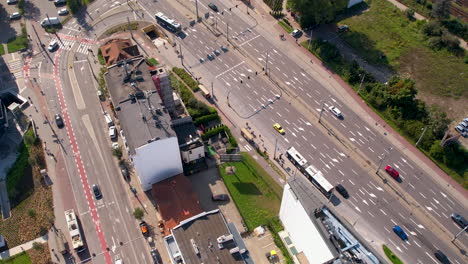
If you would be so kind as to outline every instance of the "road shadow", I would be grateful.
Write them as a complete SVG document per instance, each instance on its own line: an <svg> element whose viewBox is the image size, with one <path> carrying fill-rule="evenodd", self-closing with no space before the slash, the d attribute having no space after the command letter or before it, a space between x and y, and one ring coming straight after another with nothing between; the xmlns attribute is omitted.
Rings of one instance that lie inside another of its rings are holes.
<svg viewBox="0 0 468 264"><path fill-rule="evenodd" d="M3 5L0 5L0 33L1 31L0 38L0 44L5 43L7 43L7 41L15 36L16 36L17 32L15 28L11 27L10 21L9 17L10 15L4 7ZM11 22L14 23L20 23L18 22Z"/></svg>
<svg viewBox="0 0 468 264"><path fill-rule="evenodd" d="M33 3L35 2L26 1L25 4L25 9L26 11L24 15L25 18L31 20L39 21L41 17L41 12L39 8Z"/></svg>
<svg viewBox="0 0 468 264"><path fill-rule="evenodd" d="M87 6L83 6L79 12L73 15L76 19L77 23L80 27L79 30L81 31L82 29L86 32L93 30L93 29L92 25L89 24L87 19L89 18L92 22L93 18L90 15L87 9Z"/></svg>

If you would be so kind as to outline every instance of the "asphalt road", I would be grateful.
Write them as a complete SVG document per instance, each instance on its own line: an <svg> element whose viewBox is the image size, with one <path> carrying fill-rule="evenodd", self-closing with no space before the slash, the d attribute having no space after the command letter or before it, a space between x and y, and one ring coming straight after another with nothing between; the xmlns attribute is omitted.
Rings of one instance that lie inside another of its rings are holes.
<svg viewBox="0 0 468 264"><path fill-rule="evenodd" d="M76 261L87 261L91 258L94 263L110 263L117 258L121 258L127 263L151 263L148 244L139 230L137 221L133 218L132 213L134 207L126 191L129 186L123 179L111 153L111 143L108 137L108 128L103 117L93 80L93 74L89 66L88 59L93 60L92 54L88 51L94 43L90 38L93 34L89 31L83 38L80 30L87 26L83 20L93 23L93 15L100 16L96 9L117 7L114 2L102 1L103 3L96 2L88 8L87 13L77 16L79 23L72 19L58 35L60 40L60 50L53 52L44 52L42 56L34 58L32 64L38 65L37 70L30 72L38 81L47 97L51 113L60 113L63 117L66 125L65 129L59 129L53 124L60 139L68 173L69 182L74 193L68 193L69 197L61 197L65 200L70 200L75 203L65 203L77 211L86 242L87 250L74 257ZM99 184L104 198L96 200L90 189L93 184ZM42 40L46 45L57 36L46 34ZM99 23L106 23L105 19Z"/></svg>
<svg viewBox="0 0 468 264"><path fill-rule="evenodd" d="M256 25L244 15L237 16L239 10L227 11L225 6L216 1L220 10L224 10L224 15L218 14L217 28L223 29L222 24L229 25L230 36L249 54L251 59L247 59L231 51L219 55L212 61L207 60L207 55L226 43L225 37L216 37L209 31L199 24L193 27L187 26L194 18L193 14L189 15L179 8L175 10L161 0L157 3L143 1L145 8L154 12L158 10L182 23L186 35L174 40L183 45L184 63L189 69L202 77L201 81L208 88L213 81L215 95L221 105L229 95L229 103L240 118L255 126L269 146L273 146L275 137L279 139L278 146L282 153L291 146L295 146L306 157L310 163L322 170L332 184L341 183L351 191L351 198L341 203L352 209L360 217L359 221L367 221L377 232L385 230L379 237L397 251L401 251L409 263L431 263L434 249L441 249L449 255L455 263L464 263L446 244L434 242L440 240L423 222L401 205L398 199L388 193L388 184L405 190L430 214L454 234L460 230L448 217L452 211L464 212L464 207L446 193L430 178L423 174L418 167L407 158L396 152L388 141L342 103L340 99L333 96L311 76L292 61L287 54L282 53L280 48L273 46L269 40L251 28ZM334 128L344 135L369 158L372 163L377 164L382 154L387 153L384 165L390 164L401 172L403 184L390 182L392 179L382 173L382 177L387 177L389 183L383 183L379 178L364 176L370 172L365 171L354 161L346 157L351 154L342 149L334 138L325 135L313 120L322 106L321 98L325 98L324 107L334 105L341 109L344 114L344 120L335 119L329 112L324 112L322 119L334 124ZM299 97L310 105L310 115L304 115L294 109L300 105L291 106L287 100L279 100L270 105L269 100L274 100L276 94L281 92L263 78L255 75L255 71L260 72L260 67L267 62L267 50L270 76L280 76L284 87L295 97ZM391 227L396 224L402 225L410 234L411 238L409 244L402 243L391 231ZM281 123L286 128L286 136L278 136L271 126L275 122ZM201 14L209 10L199 1L199 9ZM204 58L206 62L200 63L199 58ZM258 60L258 65L251 60ZM466 239L466 234L459 239Z"/></svg>
<svg viewBox="0 0 468 264"><path fill-rule="evenodd" d="M333 104L341 109L344 114L344 120L336 120L328 112L324 112L323 118L358 147L374 164L379 162L378 155L385 153L391 148L390 143L343 104L296 64L289 56L273 45L267 32L257 33L256 28L250 29L257 23L235 8L232 12L225 10L225 15L213 14L218 17L216 30L221 30L229 24L229 34L238 46L251 55L248 59L231 49L209 62L206 55L227 44L225 37L216 37L201 24L184 28L186 35L182 38L174 38L183 48L185 65L200 77L207 88L213 82L214 92L220 107L233 114L232 118L239 121L238 126L249 121L265 141L266 148L272 149L277 137L280 153L293 145L305 156L310 163L322 170L332 184L343 183L351 193L351 199L333 202L341 210L355 216L355 225L367 227L360 232L367 232L379 242L385 243L403 255L403 259L409 263L433 263L432 253L435 248L444 250L454 263L465 263L459 256L436 236L420 217L410 213L378 178L365 175L369 173L349 157L352 151L343 148L334 138L326 135L314 119L321 106L320 99L325 98L325 106ZM148 263L145 254L134 249L144 247L144 242L128 210L130 203L124 192L125 185L111 177L119 174L108 149L107 129L99 109L95 89L90 81L90 68L86 66L87 44L84 39L73 40L73 35L93 38L93 31L84 32L100 15L122 4L115 1L97 1L88 8L87 13L78 17L78 22L71 20L60 33L71 37L67 39L62 37L63 45L55 75L50 60L46 58L42 62L41 75L60 78L66 108L62 108L57 97L48 99L57 112L62 112L70 122L69 133L73 128L73 136L78 143L80 151L74 154L64 129L59 132L64 148L71 183L91 254L96 254L95 261L100 264L104 257L103 244L110 248L112 257L119 254L132 263ZM409 159L391 150L385 162L391 164L398 169L403 177L403 186L432 216L443 224L454 234L458 229L447 216L454 210L466 211L463 206L422 173ZM173 9L178 3L163 1L138 1L146 10L146 19L153 19L152 14L160 10L187 26L195 17L181 8ZM285 95L262 75L261 70L267 59L267 50L270 76L281 76L283 85L292 96ZM410 241L404 244L390 229L395 224L402 225L410 236ZM99 182L104 195L103 200L97 201L89 195L89 186ZM92 28L97 32L123 19L118 16L113 16ZM51 90L45 94L53 94L56 82L43 77L41 85ZM276 122L280 123L287 129L284 137L277 134L270 125ZM298 97L310 104L309 114L296 103ZM75 155L81 156L83 170L76 170ZM206 1L200 1L200 12L207 12ZM73 70L68 70L69 54L73 59ZM89 207L96 209L99 220L89 211ZM97 239L101 227L104 241ZM130 16L130 20L143 19L136 15ZM228 7L214 1L222 10ZM79 82L69 79L74 74ZM276 93L282 96L280 100L275 99ZM207 61L201 64L199 58L203 58ZM81 179L87 179L87 183L83 185ZM232 108L227 107L228 100ZM460 239L467 239L466 234Z"/></svg>

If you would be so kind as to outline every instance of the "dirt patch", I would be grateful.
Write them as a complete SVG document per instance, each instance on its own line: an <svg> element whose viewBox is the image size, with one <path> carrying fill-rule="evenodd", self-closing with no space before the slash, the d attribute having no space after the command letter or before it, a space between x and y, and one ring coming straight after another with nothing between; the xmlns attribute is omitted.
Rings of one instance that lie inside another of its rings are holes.
<svg viewBox="0 0 468 264"><path fill-rule="evenodd" d="M0 232L6 239L8 247L11 248L39 237L47 233L54 220L52 190L50 186L45 185L43 178L40 173L40 168L38 165L34 165L31 170L33 188L30 195L23 200L15 207L11 211L11 217L5 220L0 222ZM41 164L45 157L42 149L42 145L40 142L32 146L31 152L34 152L41 157L37 159L43 160L35 164Z"/></svg>
<svg viewBox="0 0 468 264"><path fill-rule="evenodd" d="M465 101L468 99L468 86L460 84L463 82L468 83L466 75L466 65L461 65L454 67L454 63L443 63L444 60L451 60L450 55L441 60L437 59L431 51L423 48L412 48L400 58L400 72L404 75L410 76L415 80L418 91L417 97L425 102L429 105L437 105L446 111L447 115L452 119L462 119L467 116L468 112ZM455 87L465 87L458 89Z"/></svg>
<svg viewBox="0 0 468 264"><path fill-rule="evenodd" d="M31 263L38 264L51 264L53 263L51 257L49 249L48 243L43 243L45 244L41 244L42 248L35 249L33 248L25 252L30 256L31 262Z"/></svg>

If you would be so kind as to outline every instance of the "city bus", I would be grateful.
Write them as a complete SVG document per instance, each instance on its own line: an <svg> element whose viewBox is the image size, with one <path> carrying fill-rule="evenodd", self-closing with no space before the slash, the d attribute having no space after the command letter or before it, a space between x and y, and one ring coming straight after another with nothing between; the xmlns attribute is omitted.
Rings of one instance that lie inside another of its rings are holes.
<svg viewBox="0 0 468 264"><path fill-rule="evenodd" d="M181 31L181 25L177 22L175 20L171 19L166 16L161 12L159 12L155 14L155 17L158 23L159 24L170 31L174 33L177 33Z"/></svg>
<svg viewBox="0 0 468 264"><path fill-rule="evenodd" d="M314 166L310 165L305 170L305 174L307 177L318 190L328 198L330 198L331 197L334 186L327 181L321 172L321 171L317 170Z"/></svg>

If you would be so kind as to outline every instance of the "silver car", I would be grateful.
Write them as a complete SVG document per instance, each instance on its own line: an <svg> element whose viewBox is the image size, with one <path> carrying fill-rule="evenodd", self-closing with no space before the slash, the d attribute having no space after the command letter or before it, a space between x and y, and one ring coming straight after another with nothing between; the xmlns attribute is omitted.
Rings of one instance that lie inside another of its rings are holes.
<svg viewBox="0 0 468 264"><path fill-rule="evenodd" d="M330 106L329 108L330 112L338 118L341 118L342 116L342 115L341 111L337 108L333 106Z"/></svg>

